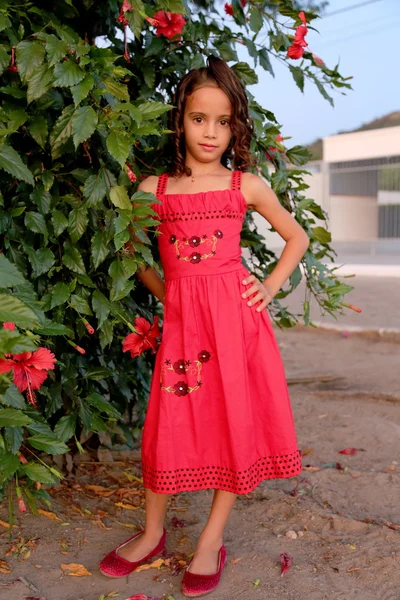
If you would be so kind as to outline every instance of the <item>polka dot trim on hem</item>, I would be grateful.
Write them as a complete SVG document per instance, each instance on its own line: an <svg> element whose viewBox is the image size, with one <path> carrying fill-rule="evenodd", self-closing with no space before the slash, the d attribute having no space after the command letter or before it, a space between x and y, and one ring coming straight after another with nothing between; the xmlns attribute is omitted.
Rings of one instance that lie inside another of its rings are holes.
<svg viewBox="0 0 400 600"><path fill-rule="evenodd" d="M197 491L211 488L224 490L237 494L247 494L253 491L264 479L287 478L297 476L302 470L301 450L285 455L263 457L259 459L248 469L241 471L237 471L225 467L213 466L194 468L185 468L166 471L156 470L142 462L143 485L158 493L176 493L186 491Z"/></svg>

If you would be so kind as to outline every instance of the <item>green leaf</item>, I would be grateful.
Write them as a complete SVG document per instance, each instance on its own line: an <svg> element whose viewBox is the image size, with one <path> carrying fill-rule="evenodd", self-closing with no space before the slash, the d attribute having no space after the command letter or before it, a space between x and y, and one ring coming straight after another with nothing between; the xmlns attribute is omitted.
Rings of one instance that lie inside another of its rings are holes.
<svg viewBox="0 0 400 600"><path fill-rule="evenodd" d="M95 269L105 260L109 253L109 249L108 236L101 230L97 230L92 238L91 249L91 253L93 265Z"/></svg>
<svg viewBox="0 0 400 600"><path fill-rule="evenodd" d="M1 287L4 288L13 287L17 285L26 283L26 281L15 265L8 260L4 255L5 254L0 253L0 277Z"/></svg>
<svg viewBox="0 0 400 600"><path fill-rule="evenodd" d="M33 481L37 481L43 483L51 484L55 482L55 479L47 467L37 463L32 462L20 466L19 473L23 474Z"/></svg>
<svg viewBox="0 0 400 600"><path fill-rule="evenodd" d="M286 151L286 154L292 165L303 165L307 163L311 158L311 154L309 150L305 147L297 145L291 148Z"/></svg>
<svg viewBox="0 0 400 600"><path fill-rule="evenodd" d="M33 328L36 334L37 333L40 335L47 335L51 336L58 335L67 335L72 337L73 333L70 329L61 323L52 322L51 320L45 319L44 323L39 326Z"/></svg>
<svg viewBox="0 0 400 600"><path fill-rule="evenodd" d="M28 440L32 447L38 450L42 450L49 454L63 454L69 451L68 446L63 442L55 439L51 436L44 434L39 434L28 438Z"/></svg>
<svg viewBox="0 0 400 600"><path fill-rule="evenodd" d="M24 223L27 228L33 232L42 234L46 236L48 235L48 233L44 217L40 213L34 212L25 213Z"/></svg>
<svg viewBox="0 0 400 600"><path fill-rule="evenodd" d="M84 79L85 73L75 61L76 60L72 59L66 61L62 63L57 64L54 69L54 74L55 78L54 85L56 87L67 87L74 86Z"/></svg>
<svg viewBox="0 0 400 600"><path fill-rule="evenodd" d="M26 425L32 422L32 419L21 411L13 408L0 408L0 427L13 427Z"/></svg>
<svg viewBox="0 0 400 600"><path fill-rule="evenodd" d="M125 186L121 185L122 186L115 186L111 188L110 193L110 199L113 205L123 210L128 210L132 208L131 202L130 200Z"/></svg>
<svg viewBox="0 0 400 600"><path fill-rule="evenodd" d="M113 375L113 371L112 370L105 367L99 367L101 366L97 367L91 367L86 370L85 375L86 378L94 380L100 380L109 377Z"/></svg>
<svg viewBox="0 0 400 600"><path fill-rule="evenodd" d="M9 453L1 456L0 465L0 483L6 482L18 469L20 465L19 458L13 454Z"/></svg>
<svg viewBox="0 0 400 600"><path fill-rule="evenodd" d="M39 210L42 215L46 214L50 211L51 201L51 194L45 190L43 186L39 184L34 189L30 195L30 199L38 206Z"/></svg>
<svg viewBox="0 0 400 600"><path fill-rule="evenodd" d="M95 392L86 397L86 402L91 406L96 408L99 412L103 412L112 417L119 418L122 416L116 408L107 400L101 395Z"/></svg>
<svg viewBox="0 0 400 600"><path fill-rule="evenodd" d="M63 259L63 264L72 271L74 271L78 273L85 274L86 272L83 260L81 255L78 249L74 247L70 247L69 249L64 252Z"/></svg>
<svg viewBox="0 0 400 600"><path fill-rule="evenodd" d="M20 447L24 438L24 427L5 427L4 429L6 442L9 450L14 454L16 454Z"/></svg>
<svg viewBox="0 0 400 600"><path fill-rule="evenodd" d="M73 243L77 242L82 236L86 229L88 224L88 218L87 211L83 208L75 208L70 211L69 216L69 223L68 228L71 239Z"/></svg>
<svg viewBox="0 0 400 600"><path fill-rule="evenodd" d="M125 163L128 156L130 144L130 138L125 132L121 131L112 130L108 136L106 142L107 148L112 157L116 159L120 164L122 168Z"/></svg>
<svg viewBox="0 0 400 600"><path fill-rule="evenodd" d="M113 324L109 321L105 321L105 322L100 332L99 340L100 342L101 350L102 348L103 352L107 345L111 345L114 336L113 335L113 328L114 328Z"/></svg>
<svg viewBox="0 0 400 600"><path fill-rule="evenodd" d="M55 262L55 257L52 251L48 248L41 248L36 251L29 251L28 256L29 260L33 269L33 274L35 278L39 276L48 272Z"/></svg>
<svg viewBox="0 0 400 600"><path fill-rule="evenodd" d="M108 300L99 290L94 290L92 297L92 306L99 324L99 327L101 327L107 318L110 312L110 304Z"/></svg>
<svg viewBox="0 0 400 600"><path fill-rule="evenodd" d="M92 315L92 312L88 303L85 299L75 294L72 294L70 299L70 303L71 307L79 313L81 314Z"/></svg>
<svg viewBox="0 0 400 600"><path fill-rule="evenodd" d="M54 428L54 432L61 441L66 442L74 435L76 427L76 416L71 414L67 415L63 415Z"/></svg>
<svg viewBox="0 0 400 600"><path fill-rule="evenodd" d="M290 70L294 80L296 84L301 91L302 92L304 92L304 80L305 80L303 71L300 67L292 66L294 65L289 65Z"/></svg>
<svg viewBox="0 0 400 600"><path fill-rule="evenodd" d="M54 230L55 236L59 237L62 233L68 226L68 220L64 214L59 210L54 210L52 213L52 222Z"/></svg>
<svg viewBox="0 0 400 600"><path fill-rule="evenodd" d="M142 119L148 120L152 120L156 118L165 112L169 111L173 106L173 105L165 103L154 101L144 101L139 104L137 108L139 109Z"/></svg>
<svg viewBox="0 0 400 600"><path fill-rule="evenodd" d="M251 30L255 33L259 32L263 25L263 20L260 8L257 7L259 6L253 6L251 9L250 22L249 22Z"/></svg>
<svg viewBox="0 0 400 600"><path fill-rule="evenodd" d="M56 122L50 134L50 143L53 159L58 158L63 152L64 145L72 135L72 118L74 111L74 105L70 105L65 108Z"/></svg>
<svg viewBox="0 0 400 600"><path fill-rule="evenodd" d="M46 192L50 190L54 182L54 176L51 170L45 170L42 174L42 180L44 188Z"/></svg>
<svg viewBox="0 0 400 600"><path fill-rule="evenodd" d="M72 130L75 147L76 149L80 143L89 139L96 129L98 122L98 116L91 106L83 106L76 109L72 118Z"/></svg>
<svg viewBox="0 0 400 600"><path fill-rule="evenodd" d="M105 85L106 91L108 93L120 100L124 100L129 102L130 98L127 86L119 83L114 80L109 78L105 78L102 83Z"/></svg>
<svg viewBox="0 0 400 600"><path fill-rule="evenodd" d="M49 66L53 66L57 63L66 55L68 50L68 46L65 41L59 39L54 35L50 34L46 36L46 43L45 47L48 56Z"/></svg>
<svg viewBox="0 0 400 600"><path fill-rule="evenodd" d="M34 116L28 125L28 129L32 137L38 144L44 150L48 134L48 126L46 118L42 116Z"/></svg>
<svg viewBox="0 0 400 600"><path fill-rule="evenodd" d="M53 79L53 75L51 69L45 64L35 70L31 76L28 82L27 95L27 100L29 104L34 100L36 100L43 96L49 89L51 85Z"/></svg>
<svg viewBox="0 0 400 600"><path fill-rule="evenodd" d="M4 354L19 354L25 352L34 352L37 348L34 342L33 338L20 334L17 330L13 331L6 329L1 328L0 331L0 348Z"/></svg>
<svg viewBox="0 0 400 600"><path fill-rule="evenodd" d="M269 72L274 76L274 72L270 60L269 56L268 51L264 46L258 53L260 64L264 69L265 70ZM259 9L256 9L257 12L259 12Z"/></svg>
<svg viewBox="0 0 400 600"><path fill-rule="evenodd" d="M288 173L284 170L278 170L271 175L271 181L273 189L277 194L284 192L288 186Z"/></svg>
<svg viewBox="0 0 400 600"><path fill-rule="evenodd" d="M6 145L0 146L0 169L4 170L11 175L16 178L24 181L29 184L33 186L34 184L34 180L31 172L26 166L23 162L20 156L12 147Z"/></svg>
<svg viewBox="0 0 400 600"><path fill-rule="evenodd" d="M247 63L243 62L236 62L231 68L239 78L245 86L254 84L258 83L258 77L256 73Z"/></svg>
<svg viewBox="0 0 400 600"><path fill-rule="evenodd" d="M19 391L15 384L11 384L7 389L5 393L0 396L0 401L4 404L10 407L17 409L22 409L26 408L25 399Z"/></svg>
<svg viewBox="0 0 400 600"><path fill-rule="evenodd" d="M14 322L18 327L30 328L35 324L37 324L37 318L35 313L24 303L14 296L4 294L0 294L0 321L5 322Z"/></svg>
<svg viewBox="0 0 400 600"><path fill-rule="evenodd" d="M82 100L86 98L94 85L94 78L90 75L86 75L86 77L78 84L72 87L71 86L71 91L75 105L79 104Z"/></svg>
<svg viewBox="0 0 400 600"><path fill-rule="evenodd" d="M7 68L10 63L10 56L7 52L5 48L2 46L0 46L0 75L2 75Z"/></svg>
<svg viewBox="0 0 400 600"><path fill-rule="evenodd" d="M18 68L18 72L23 82L26 83L35 69L41 66L44 60L45 54L45 49L43 44L37 41L29 42L31 41L21 41L16 48L16 61Z"/></svg>
<svg viewBox="0 0 400 600"><path fill-rule="evenodd" d="M324 244L331 242L331 233L322 227L315 227L310 229L313 233L317 241Z"/></svg>
<svg viewBox="0 0 400 600"><path fill-rule="evenodd" d="M97 175L92 175L88 177L85 184L83 189L83 193L86 199L85 205L88 207L98 207L106 195L109 188L106 171L105 169L101 169Z"/></svg>
<svg viewBox="0 0 400 600"><path fill-rule="evenodd" d="M61 305L65 303L69 300L70 294L70 289L68 285L62 282L57 282L54 287L51 294L51 308Z"/></svg>

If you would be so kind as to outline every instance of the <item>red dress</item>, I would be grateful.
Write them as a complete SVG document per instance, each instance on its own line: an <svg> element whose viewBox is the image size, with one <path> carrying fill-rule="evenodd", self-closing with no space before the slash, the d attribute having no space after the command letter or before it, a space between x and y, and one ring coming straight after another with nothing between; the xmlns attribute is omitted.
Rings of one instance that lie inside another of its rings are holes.
<svg viewBox="0 0 400 600"><path fill-rule="evenodd" d="M158 493L173 493L214 488L241 494L248 494L264 479L294 477L302 471L301 453L298 448L293 417L283 363L267 309L256 311L257 303L249 307L241 294L251 286L241 282L250 274L241 261L240 234L247 207L246 201L240 189L241 171L233 171L231 189L191 193L165 194L168 174L160 175L156 196L163 204L152 203L160 221L158 241L166 288L162 339L156 354L147 412L142 433L142 465L144 486Z"/></svg>

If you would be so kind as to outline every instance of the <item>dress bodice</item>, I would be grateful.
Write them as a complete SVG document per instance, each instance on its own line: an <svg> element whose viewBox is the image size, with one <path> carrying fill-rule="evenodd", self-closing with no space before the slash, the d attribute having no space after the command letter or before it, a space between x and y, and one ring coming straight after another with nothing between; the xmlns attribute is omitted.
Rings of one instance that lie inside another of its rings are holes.
<svg viewBox="0 0 400 600"><path fill-rule="evenodd" d="M247 208L247 203L241 191L241 171L233 170L230 188L192 193L165 193L168 177L167 172L159 177L156 196L161 202L150 205L157 213L160 224L157 228L160 233L158 237L159 250L166 281L177 277L220 274L242 268L240 240L240 235Z"/></svg>

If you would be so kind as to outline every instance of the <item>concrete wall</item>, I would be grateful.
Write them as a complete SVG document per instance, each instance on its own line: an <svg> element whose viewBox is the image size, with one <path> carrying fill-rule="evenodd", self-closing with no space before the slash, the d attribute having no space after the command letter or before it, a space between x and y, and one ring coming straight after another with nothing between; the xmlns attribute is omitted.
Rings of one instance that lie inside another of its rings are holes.
<svg viewBox="0 0 400 600"><path fill-rule="evenodd" d="M329 163L395 156L400 155L400 126L357 132L329 136L323 139L323 153L324 161Z"/></svg>

